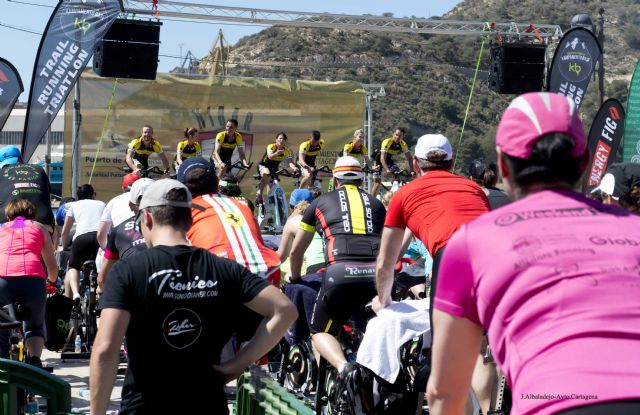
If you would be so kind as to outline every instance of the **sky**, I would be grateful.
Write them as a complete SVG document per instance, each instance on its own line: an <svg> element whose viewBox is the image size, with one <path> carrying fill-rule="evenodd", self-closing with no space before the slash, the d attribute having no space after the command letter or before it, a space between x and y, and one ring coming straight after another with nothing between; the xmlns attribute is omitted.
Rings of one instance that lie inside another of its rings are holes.
<svg viewBox="0 0 640 415"><path fill-rule="evenodd" d="M0 0L0 56L10 61L17 68L26 89L19 100L26 103L37 51L41 36L56 3L55 0ZM222 0L173 0L183 2L288 11L359 15L367 14L378 15L385 13L393 13L394 17L425 17L440 16L452 9L461 0L396 0L392 1L370 0L325 0L321 2L301 0L295 1L272 0L268 2L264 0L236 0L229 2ZM228 43L233 45L241 38L258 32L269 26L222 22L164 20L161 15L161 40L158 72L166 72L182 64L182 59L189 51L199 58L204 57L210 50L220 28Z"/></svg>

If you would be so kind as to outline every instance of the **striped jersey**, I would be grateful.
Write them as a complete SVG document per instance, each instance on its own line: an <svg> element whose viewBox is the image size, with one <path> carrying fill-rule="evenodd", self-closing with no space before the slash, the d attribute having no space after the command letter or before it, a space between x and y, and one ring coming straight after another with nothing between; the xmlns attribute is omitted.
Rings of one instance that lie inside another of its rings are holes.
<svg viewBox="0 0 640 415"><path fill-rule="evenodd" d="M323 195L313 201L305 212L299 226L303 230L310 232L318 232L323 236L325 243L325 257L328 265L345 261L357 261L368 262L375 261L377 256L386 212L384 207L379 200L355 186L351 185L346 185Z"/></svg>
<svg viewBox="0 0 640 415"><path fill-rule="evenodd" d="M248 206L242 202L220 194L208 194L199 196L193 199L193 203L205 207L205 212L192 208L193 224L187 233L187 237L193 245L206 249L215 255L233 260L244 266L252 272L268 279L275 285L279 286L279 281L274 281L273 278L279 277L280 258L276 252L264 245L257 222Z"/></svg>

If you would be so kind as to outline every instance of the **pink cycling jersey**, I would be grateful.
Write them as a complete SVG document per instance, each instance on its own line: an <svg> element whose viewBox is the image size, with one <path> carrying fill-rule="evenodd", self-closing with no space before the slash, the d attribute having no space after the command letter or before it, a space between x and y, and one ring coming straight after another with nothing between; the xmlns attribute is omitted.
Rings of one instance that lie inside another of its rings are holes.
<svg viewBox="0 0 640 415"><path fill-rule="evenodd" d="M44 243L45 235L39 227L31 220L26 220L22 217L18 217L12 221L0 225L0 276L4 277L23 276L35 276L46 277L45 270L41 260L41 254Z"/></svg>
<svg viewBox="0 0 640 415"><path fill-rule="evenodd" d="M570 191L543 191L487 214L461 228L446 247L440 267L434 308L455 316L468 319L487 328L492 350L513 391L514 414L548 414L574 407L607 401L640 398L640 238L640 218L616 207L608 207Z"/></svg>

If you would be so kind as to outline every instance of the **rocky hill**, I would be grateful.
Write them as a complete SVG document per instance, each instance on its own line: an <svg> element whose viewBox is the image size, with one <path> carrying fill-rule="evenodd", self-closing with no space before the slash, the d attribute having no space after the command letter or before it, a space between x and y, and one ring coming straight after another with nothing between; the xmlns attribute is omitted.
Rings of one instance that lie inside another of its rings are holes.
<svg viewBox="0 0 640 415"><path fill-rule="evenodd" d="M464 166L469 159L480 156L493 158L494 134L499 115L513 96L492 92L483 81L476 85L462 142L458 144L471 84L471 75L482 41L479 37L429 35L341 30L272 27L240 40L231 50L228 61L229 75L277 78L296 78L333 81L340 80L353 80L365 83L383 83L388 95L373 101L374 121L374 138L377 142L390 134L396 126L406 126L410 144L426 132L443 132L458 148L459 166ZM560 24L565 31L572 17L580 13L589 14L596 23L599 9L604 8L605 58L605 97L615 97L625 102L629 79L640 53L640 0L610 0L605 2L585 0L465 0L444 16L436 18L459 20ZM599 105L597 81L592 81L582 108L583 118L588 128ZM481 69L488 71L489 53L485 49ZM556 45L556 41L549 45L549 61Z"/></svg>

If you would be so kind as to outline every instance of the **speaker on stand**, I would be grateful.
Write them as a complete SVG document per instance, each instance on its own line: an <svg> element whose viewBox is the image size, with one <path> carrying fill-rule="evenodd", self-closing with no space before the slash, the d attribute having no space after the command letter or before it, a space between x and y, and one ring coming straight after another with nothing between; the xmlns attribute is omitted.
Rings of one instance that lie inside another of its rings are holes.
<svg viewBox="0 0 640 415"><path fill-rule="evenodd" d="M546 64L546 44L503 43L492 47L491 46L489 84L490 88L501 94L521 94L527 92L541 91L544 85L545 70Z"/></svg>
<svg viewBox="0 0 640 415"><path fill-rule="evenodd" d="M94 48L93 63L93 71L101 77L112 77L155 80L157 72L161 22L141 21L118 19L112 25L101 40L97 42Z"/></svg>

